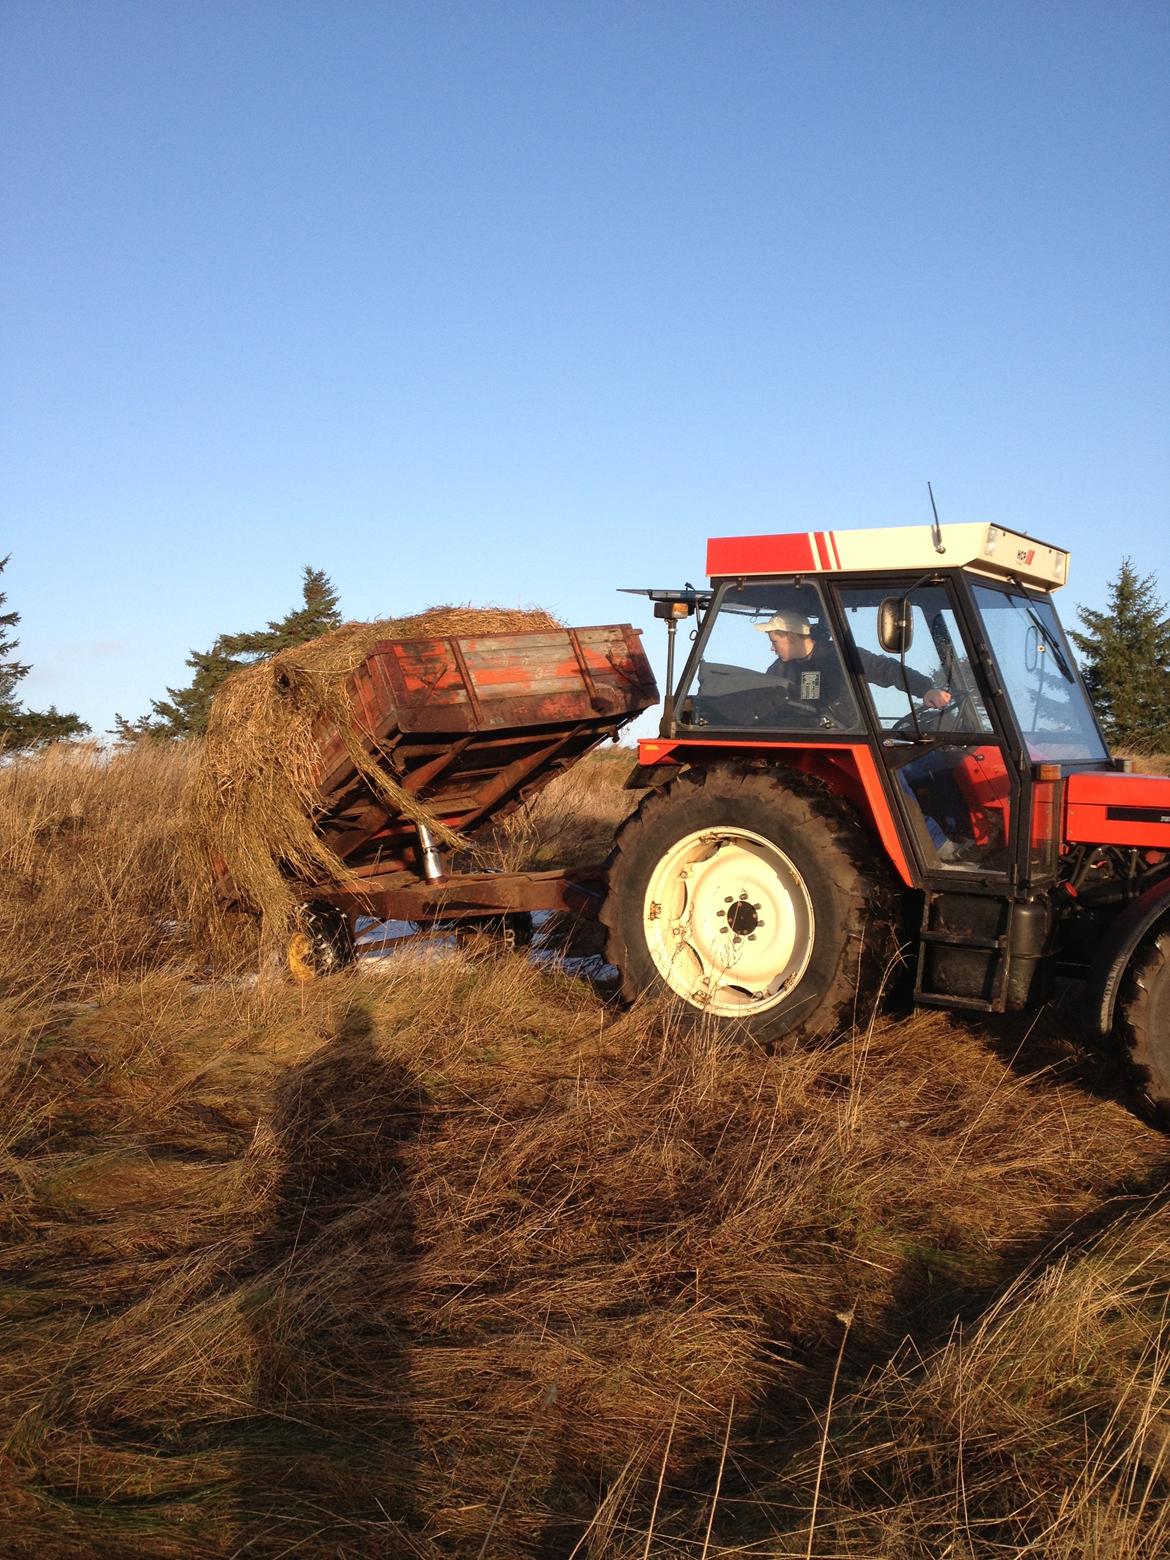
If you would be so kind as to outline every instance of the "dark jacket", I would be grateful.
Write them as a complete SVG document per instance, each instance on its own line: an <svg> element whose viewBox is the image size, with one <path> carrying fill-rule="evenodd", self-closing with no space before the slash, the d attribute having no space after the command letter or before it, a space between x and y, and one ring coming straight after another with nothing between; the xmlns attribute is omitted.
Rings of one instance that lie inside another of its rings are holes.
<svg viewBox="0 0 1170 1560"><path fill-rule="evenodd" d="M799 703L824 707L836 703L845 692L845 680L837 647L818 641L808 657L786 662L778 657L769 667L767 673L783 682L786 698ZM921 698L934 684L922 673L910 667L903 668L897 659L857 647L856 652L863 675L870 683L884 687L900 687Z"/></svg>

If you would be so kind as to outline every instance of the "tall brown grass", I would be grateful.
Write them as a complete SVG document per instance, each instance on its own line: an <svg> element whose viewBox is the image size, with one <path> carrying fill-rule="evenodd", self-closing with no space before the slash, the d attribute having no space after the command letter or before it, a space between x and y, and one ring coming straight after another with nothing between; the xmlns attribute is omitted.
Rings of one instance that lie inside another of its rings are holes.
<svg viewBox="0 0 1170 1560"><path fill-rule="evenodd" d="M1139 773L1159 775L1170 775L1170 754L1150 751L1124 750L1118 756L1127 757L1132 760L1134 770Z"/></svg>
<svg viewBox="0 0 1170 1560"><path fill-rule="evenodd" d="M613 1013L584 983L516 956L417 951L308 987L193 979L165 936L128 935L116 956L85 954L101 916L76 921L72 959L25 970L0 1011L7 1103L1 1140L0 1555L18 1557L472 1556L616 1559L652 1556L1154 1556L1166 1541L1164 1307L1170 1291L1165 1141L1084 1083L1093 1062L1054 1015L1036 1025L977 1029L940 1014L860 1022L839 1047L773 1059L680 1027L668 1007ZM129 928L151 903L176 908L161 887L123 890ZM147 877L173 811L159 802L154 847L135 856ZM614 812L629 805L629 792L586 775ZM123 785L117 769L94 767L91 784ZM72 850L65 830L43 837L48 853Z"/></svg>
<svg viewBox="0 0 1170 1560"><path fill-rule="evenodd" d="M144 744L110 755L95 744L55 745L42 755L10 760L0 766L0 991L62 996L90 995L190 956L191 887L180 861L179 812L196 749Z"/></svg>
<svg viewBox="0 0 1170 1560"><path fill-rule="evenodd" d="M944 1345L924 1357L908 1346L850 1396L834 1435L806 1554L845 1556L1044 1555L1052 1560L1163 1555L1170 1551L1170 1344L1166 1328L1170 1293L1170 1209L1164 1196L1119 1202L1102 1231L1027 1267L966 1326L959 1320ZM809 1530L810 1500L822 1463L819 1446L809 1445L797 1454L783 1476L757 1487L739 1535L753 1534L752 1552L789 1554ZM743 1554L742 1543L718 1553Z"/></svg>

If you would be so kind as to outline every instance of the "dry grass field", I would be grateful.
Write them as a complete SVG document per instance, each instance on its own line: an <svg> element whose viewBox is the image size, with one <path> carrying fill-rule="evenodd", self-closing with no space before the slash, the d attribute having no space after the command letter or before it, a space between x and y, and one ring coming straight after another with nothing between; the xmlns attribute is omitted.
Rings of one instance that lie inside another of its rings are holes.
<svg viewBox="0 0 1170 1560"><path fill-rule="evenodd" d="M267 968L212 971L194 934L175 827L185 756L150 747L113 758L66 749L0 769L0 1218L0 1554L13 1560L491 1557L495 1560L729 1560L733 1556L909 1560L1158 1556L1169 1550L1170 1143L1123 1108L1116 1071L1077 1035L1072 1004L1008 1024L858 1014L854 1031L826 1050L769 1057L682 1028L666 1007L619 1012L584 980L513 953L423 948L301 988ZM603 854L629 796L620 755L582 765L496 840L502 858L542 864Z"/></svg>

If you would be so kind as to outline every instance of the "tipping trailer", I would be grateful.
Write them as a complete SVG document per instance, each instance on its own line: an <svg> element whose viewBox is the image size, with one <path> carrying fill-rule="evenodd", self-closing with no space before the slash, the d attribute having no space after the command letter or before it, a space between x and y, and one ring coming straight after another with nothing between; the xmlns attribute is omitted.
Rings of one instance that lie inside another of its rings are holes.
<svg viewBox="0 0 1170 1560"><path fill-rule="evenodd" d="M355 715L354 726L367 753L431 818L465 836L516 809L544 785L659 700L658 690L638 631L629 624L379 641L351 675L346 690ZM421 923L500 918L537 910L595 911L601 892L596 873L449 873L430 829L409 819L378 793L355 765L343 733L327 721L314 732L319 752L315 830L347 869L345 879L292 884L303 905L302 926L289 948L289 965L300 978L325 972L353 957L355 923L360 917Z"/></svg>

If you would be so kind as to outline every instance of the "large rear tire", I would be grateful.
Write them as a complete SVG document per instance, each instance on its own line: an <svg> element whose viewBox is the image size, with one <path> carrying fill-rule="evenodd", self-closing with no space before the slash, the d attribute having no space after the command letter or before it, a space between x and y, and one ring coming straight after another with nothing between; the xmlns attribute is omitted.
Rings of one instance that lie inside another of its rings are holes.
<svg viewBox="0 0 1170 1560"><path fill-rule="evenodd" d="M894 947L886 873L851 810L816 780L788 771L756 772L722 769L688 771L665 789L649 794L620 831L610 863L609 890L601 917L608 930L607 959L620 971L622 996L630 1002L643 993L671 994L689 1014L749 1033L757 1041L833 1036L869 1014L869 1006Z"/></svg>
<svg viewBox="0 0 1170 1560"><path fill-rule="evenodd" d="M1165 922L1138 949L1124 979L1119 1002L1121 1036L1128 1049L1129 1059L1146 1099L1163 1124L1170 1123L1170 927Z"/></svg>

